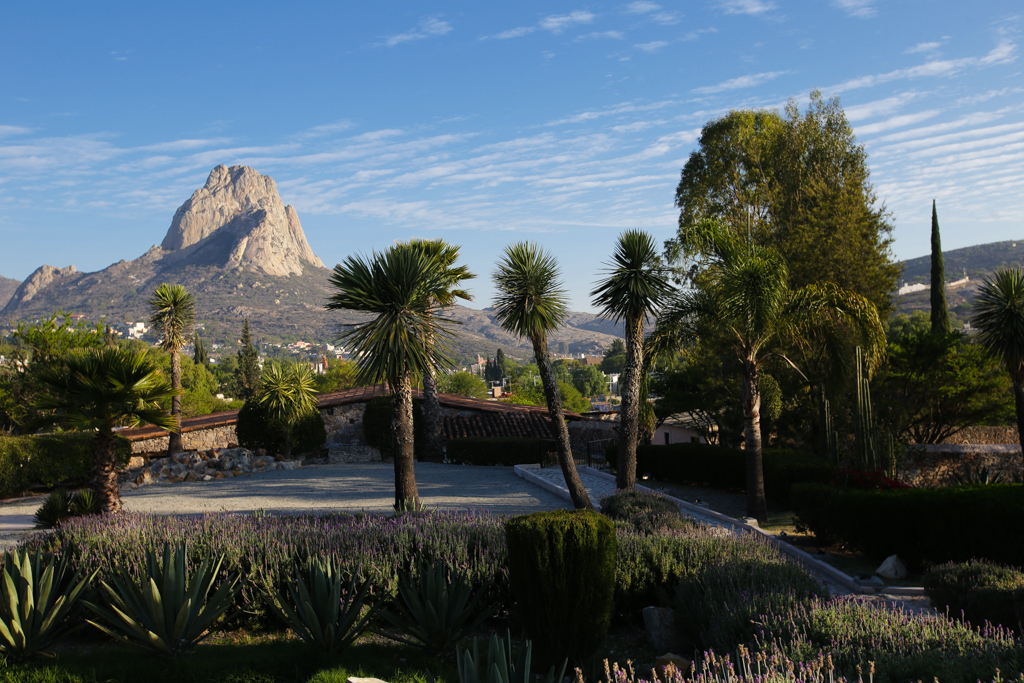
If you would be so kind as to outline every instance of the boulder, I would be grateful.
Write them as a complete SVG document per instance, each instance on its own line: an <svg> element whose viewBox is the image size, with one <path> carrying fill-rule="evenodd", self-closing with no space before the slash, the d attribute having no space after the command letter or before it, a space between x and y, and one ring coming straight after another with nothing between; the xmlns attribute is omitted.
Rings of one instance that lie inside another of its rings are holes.
<svg viewBox="0 0 1024 683"><path fill-rule="evenodd" d="M684 657L669 652L659 657L655 660L655 669L658 675L659 681L666 681L670 679L666 674L666 668L671 665L675 667L683 677L688 677L692 669L692 661Z"/></svg>
<svg viewBox="0 0 1024 683"><path fill-rule="evenodd" d="M677 627L675 611L671 609L652 606L643 609L642 614L645 627L655 649L661 651L681 650L684 644L682 636Z"/></svg>
<svg viewBox="0 0 1024 683"><path fill-rule="evenodd" d="M905 566L897 555L893 554L886 558L880 566L876 569L875 574L888 579L901 579L906 577L908 573Z"/></svg>

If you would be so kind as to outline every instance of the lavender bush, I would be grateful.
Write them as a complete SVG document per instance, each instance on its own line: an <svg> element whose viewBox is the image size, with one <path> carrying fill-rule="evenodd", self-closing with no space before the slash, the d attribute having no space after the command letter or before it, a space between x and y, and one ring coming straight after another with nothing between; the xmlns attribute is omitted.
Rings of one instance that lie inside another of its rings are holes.
<svg viewBox="0 0 1024 683"><path fill-rule="evenodd" d="M839 672L851 678L871 664L876 682L881 683L939 679L944 683L971 682L999 677L1020 678L1024 668L1024 645L1007 629L987 625L977 630L948 616L915 614L896 605L859 598L839 598L832 600L814 600L761 616L757 620L761 625L760 641L778 644L792 660L806 661L823 656L830 658Z"/></svg>

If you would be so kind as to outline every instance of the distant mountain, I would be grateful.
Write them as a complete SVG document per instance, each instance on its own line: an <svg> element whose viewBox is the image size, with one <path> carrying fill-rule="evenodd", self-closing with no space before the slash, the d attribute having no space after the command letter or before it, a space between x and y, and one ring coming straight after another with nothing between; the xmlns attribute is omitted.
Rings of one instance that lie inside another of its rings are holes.
<svg viewBox="0 0 1024 683"><path fill-rule="evenodd" d="M64 268L43 265L21 283L0 277L0 321L35 319L62 310L85 315L90 321L105 318L111 324L149 319L148 299L161 282L185 285L197 298L197 319L204 327L201 335L209 342L233 346L240 335L243 319L249 319L254 337L267 342L329 342L337 339L345 324L360 320L359 315L329 312L323 308L329 294L329 271L308 245L295 208L283 205L273 179L245 166L215 167L204 184L176 211L163 241L135 260L118 262L96 273L82 273L72 265ZM462 360L492 353L499 347L516 356L532 353L528 342L514 338L494 323L492 312L456 307L447 313L461 323L455 349ZM619 328L588 313L573 313L564 327L550 336L550 342L565 342L570 351L593 353L610 345Z"/></svg>
<svg viewBox="0 0 1024 683"><path fill-rule="evenodd" d="M21 283L16 280L0 276L0 308L4 307Z"/></svg>
<svg viewBox="0 0 1024 683"><path fill-rule="evenodd" d="M947 301L950 310L963 320L969 317L978 285L983 278L1002 268L1024 268L1024 240L1015 241L1011 240L977 245L943 252L943 257L947 284L968 278L968 281L946 289ZM931 255L904 261L903 280L908 284L918 283L930 284ZM897 297L897 311L908 314L915 310L930 311L930 292L926 290Z"/></svg>

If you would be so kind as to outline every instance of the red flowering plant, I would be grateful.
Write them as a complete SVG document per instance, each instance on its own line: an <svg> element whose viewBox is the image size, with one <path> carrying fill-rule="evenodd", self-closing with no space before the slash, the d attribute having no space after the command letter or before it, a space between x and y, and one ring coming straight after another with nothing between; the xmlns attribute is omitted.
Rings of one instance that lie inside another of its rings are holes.
<svg viewBox="0 0 1024 683"><path fill-rule="evenodd" d="M908 489L913 487L887 476L883 469L871 470L844 469L830 482L835 485L840 485L858 489L867 490Z"/></svg>

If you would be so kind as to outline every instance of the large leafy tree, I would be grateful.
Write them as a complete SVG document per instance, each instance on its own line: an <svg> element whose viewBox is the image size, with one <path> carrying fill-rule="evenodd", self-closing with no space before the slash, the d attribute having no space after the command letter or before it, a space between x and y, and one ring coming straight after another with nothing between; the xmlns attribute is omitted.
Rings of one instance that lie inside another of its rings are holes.
<svg viewBox="0 0 1024 683"><path fill-rule="evenodd" d="M695 264L693 286L676 294L660 318L656 334L686 347L706 341L728 349L740 366L746 471L748 514L763 521L767 515L763 476L761 423L762 395L767 387L778 386L764 368L771 359L779 359L796 369L784 351L793 345L824 344L837 376L843 374L850 356L846 353L850 339L857 341L876 362L884 353L885 337L875 306L866 298L830 283L816 283L794 290L789 286L788 267L778 251L742 237L716 221L703 221L680 233L680 245L683 254Z"/></svg>
<svg viewBox="0 0 1024 683"><path fill-rule="evenodd" d="M618 452L617 488L624 490L635 489L636 451L639 435L641 381L644 373L644 326L651 318L656 316L662 304L672 291L667 269L663 265L653 237L644 231L630 230L620 235L611 262L608 266L607 275L591 293L594 306L600 310L600 314L615 321L625 321L625 360L620 386L621 401L620 416L620 440Z"/></svg>
<svg viewBox="0 0 1024 683"><path fill-rule="evenodd" d="M705 219L714 218L737 234L761 245L774 247L788 265L788 284L795 289L827 280L868 299L883 313L888 312L900 267L891 259L892 226L886 208L875 199L863 146L858 144L837 98L824 99L815 91L803 116L792 100L782 113L774 110L735 110L704 125L698 147L684 166L676 195L681 232ZM667 242L669 260L677 260L683 246L678 237Z"/></svg>
<svg viewBox="0 0 1024 683"><path fill-rule="evenodd" d="M287 460L291 455L293 426L300 420L316 411L316 384L310 368L305 365L294 364L284 365L275 362L264 368L261 388L257 400L272 420L282 426L284 440L283 455Z"/></svg>
<svg viewBox="0 0 1024 683"><path fill-rule="evenodd" d="M114 348L105 348L96 350L79 350L68 353L61 368L48 368L40 373L40 380L45 389L36 402L36 407L46 412L46 422L81 431L94 431L96 435L95 458L92 484L106 512L117 512L121 506L117 478L114 427L152 424L171 431L178 427L178 421L161 408L161 403L180 394L152 363L144 351Z"/></svg>
<svg viewBox="0 0 1024 683"><path fill-rule="evenodd" d="M974 316L971 324L978 329L980 343L1001 360L1008 372L1013 386L1017 427L1024 455L1024 271L1017 269L1000 269L990 278L983 280L974 302Z"/></svg>
<svg viewBox="0 0 1024 683"><path fill-rule="evenodd" d="M339 339L353 350L362 380L372 382L387 381L394 399L393 425L396 509L419 506L419 498L415 480L412 389L413 383L422 380L425 374L452 366L449 350L454 321L439 317L439 304L434 294L448 285L448 276L425 251L406 244L398 244L380 253L375 252L371 257L351 256L335 266L329 280L334 290L327 303L328 310L351 310L369 314L369 320L352 325Z"/></svg>
<svg viewBox="0 0 1024 683"><path fill-rule="evenodd" d="M180 351L187 341L188 334L195 322L195 298L181 285L172 285L164 283L158 286L148 303L152 312L150 322L163 333L160 347L169 352L171 359L171 378L172 386L178 393L172 398L171 413L179 426L170 435L168 453L175 454L184 450L180 428L181 414L181 396L182 380Z"/></svg>
<svg viewBox="0 0 1024 683"><path fill-rule="evenodd" d="M456 303L458 299L469 301L473 297L466 290L461 288L462 283L476 276L464 266L455 265L459 255L459 247L440 239L426 240L419 239L408 242L409 247L420 251L431 260L438 272L438 276L433 285L434 289L427 293L440 312ZM436 370L431 366L426 368L423 377L424 456L426 460L439 462L443 459L444 447L444 440Z"/></svg>
<svg viewBox="0 0 1024 683"><path fill-rule="evenodd" d="M558 447L558 459L575 509L592 509L592 504L575 467L559 389L548 350L547 335L565 321L568 315L565 292L559 280L560 275L556 260L538 245L528 242L519 242L506 247L493 275L496 292L494 305L495 319L499 325L508 331L531 340L551 421L553 435Z"/></svg>

